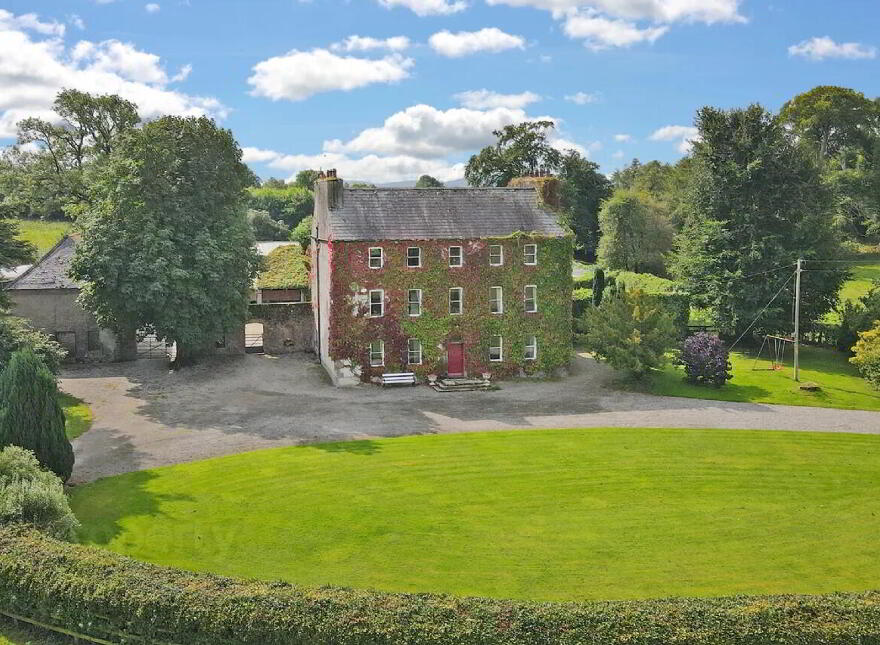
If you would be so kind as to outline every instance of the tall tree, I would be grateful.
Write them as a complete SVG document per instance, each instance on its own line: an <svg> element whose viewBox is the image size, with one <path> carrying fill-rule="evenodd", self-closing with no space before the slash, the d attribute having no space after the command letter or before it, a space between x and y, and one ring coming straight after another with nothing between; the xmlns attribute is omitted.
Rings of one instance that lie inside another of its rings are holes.
<svg viewBox="0 0 880 645"><path fill-rule="evenodd" d="M80 299L86 309L95 312L100 325L126 335L143 328L177 342L177 361L184 365L212 347L226 333L238 329L246 318L249 288L261 262L254 248L254 237L246 216L247 193L254 176L241 161L241 150L229 131L220 129L208 118L163 117L123 136L97 176L93 188L95 209L80 223L84 233L71 265L71 275L83 283Z"/></svg>
<svg viewBox="0 0 880 645"><path fill-rule="evenodd" d="M607 268L638 272L647 272L663 276L665 272L665 256L673 246L674 232L663 211L649 194L619 188L609 199L604 202L599 214L599 222L602 234L599 245L598 262Z"/></svg>
<svg viewBox="0 0 880 645"><path fill-rule="evenodd" d="M700 304L714 308L720 325L727 331L741 334L760 313L755 331L791 332L792 284L761 314L792 270L796 259L832 259L841 257L840 242L832 221L830 197L814 160L792 140L782 122L757 104L747 108L725 111L705 106L695 118L700 137L694 144L694 188L689 194L691 219L679 235L674 271ZM802 314L804 321L817 320L834 306L846 271L824 263L823 271L805 272L802 282ZM755 275L770 271L781 266L780 271Z"/></svg>
<svg viewBox="0 0 880 645"><path fill-rule="evenodd" d="M306 169L298 172L295 178L295 184L313 192L315 183L319 176L320 172L316 170Z"/></svg>
<svg viewBox="0 0 880 645"><path fill-rule="evenodd" d="M416 183L415 188L440 188L444 187L444 184L432 176L425 174L420 176Z"/></svg>
<svg viewBox="0 0 880 645"><path fill-rule="evenodd" d="M55 378L38 356L28 348L14 353L0 376L0 448L15 445L33 451L41 465L57 474L64 481L70 478L74 462L74 453L65 433L65 419L58 400L58 391Z"/></svg>
<svg viewBox="0 0 880 645"><path fill-rule="evenodd" d="M798 95L783 105L780 112L781 119L813 152L820 164L835 156L848 147L868 148L870 143L880 132L880 106L855 90L834 86L819 86L809 91Z"/></svg>
<svg viewBox="0 0 880 645"><path fill-rule="evenodd" d="M249 205L252 209L267 212L271 220L282 221L288 229L295 227L301 220L312 213L314 206L314 197L311 191L298 185L285 185L280 187L274 184L267 185L268 181L261 186L248 188Z"/></svg>
<svg viewBox="0 0 880 645"><path fill-rule="evenodd" d="M477 154L471 157L465 168L465 178L471 186L506 186L512 178L530 174L542 169L557 172L562 162L562 153L548 143L548 131L555 127L553 121L532 121L506 126L492 133L498 138L495 144L485 147Z"/></svg>
<svg viewBox="0 0 880 645"><path fill-rule="evenodd" d="M611 193L611 184L605 175L598 171L599 165L585 158L577 151L569 150L562 157L559 173L561 181L561 204L567 220L575 234L577 246L576 254L585 259L593 260L596 254L600 235L598 216L600 205Z"/></svg>

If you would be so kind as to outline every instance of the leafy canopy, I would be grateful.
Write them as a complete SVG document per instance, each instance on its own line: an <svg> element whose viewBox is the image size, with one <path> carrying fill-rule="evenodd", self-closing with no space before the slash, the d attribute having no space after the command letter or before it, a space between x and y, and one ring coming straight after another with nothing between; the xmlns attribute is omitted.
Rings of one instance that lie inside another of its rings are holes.
<svg viewBox="0 0 880 645"><path fill-rule="evenodd" d="M247 313L248 293L261 262L255 250L253 233L245 216L247 193L254 176L241 161L241 150L228 130L219 129L211 119L167 116L123 135L93 184L95 210L81 222L84 233L71 265L71 275L84 284L79 298L86 309L95 312L100 325L123 334L145 329L178 343L178 360L183 364L211 348L218 339L243 323Z"/></svg>
<svg viewBox="0 0 880 645"><path fill-rule="evenodd" d="M444 187L444 183L429 175L425 174L420 176L415 185L416 188L440 188Z"/></svg>
<svg viewBox="0 0 880 645"><path fill-rule="evenodd" d="M608 268L640 273L644 272L662 275L665 271L665 255L672 249L674 232L662 209L648 194L626 189L619 189L603 204L599 214L599 223L601 234L598 252L598 262Z"/></svg>
<svg viewBox="0 0 880 645"><path fill-rule="evenodd" d="M589 260L595 259L600 234L598 216L600 205L611 193L611 183L605 175L600 172L598 164L585 158L576 150L568 150L562 155L559 176L561 180L560 199L564 217L575 235L578 255Z"/></svg>
<svg viewBox="0 0 880 645"><path fill-rule="evenodd" d="M484 148L477 154L471 157L465 168L465 178L470 186L506 186L513 178L528 175L542 169L557 171L562 163L562 153L548 143L548 131L556 127L552 121L532 121L513 125L506 125L500 130L492 131L498 140L495 144Z"/></svg>

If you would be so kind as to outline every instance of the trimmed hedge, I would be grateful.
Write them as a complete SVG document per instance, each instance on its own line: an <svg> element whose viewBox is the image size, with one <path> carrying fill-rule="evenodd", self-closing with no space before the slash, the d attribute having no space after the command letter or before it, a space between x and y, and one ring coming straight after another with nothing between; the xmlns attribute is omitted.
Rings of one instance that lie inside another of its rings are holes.
<svg viewBox="0 0 880 645"><path fill-rule="evenodd" d="M0 609L117 642L123 634L154 643L253 645L365 645L396 644L513 645L686 644L854 644L880 644L880 592L818 596L778 596L587 603L536 603L425 594L395 594L335 588L306 588L280 583L238 580L154 566L98 549L62 543L22 526L0 528Z"/></svg>

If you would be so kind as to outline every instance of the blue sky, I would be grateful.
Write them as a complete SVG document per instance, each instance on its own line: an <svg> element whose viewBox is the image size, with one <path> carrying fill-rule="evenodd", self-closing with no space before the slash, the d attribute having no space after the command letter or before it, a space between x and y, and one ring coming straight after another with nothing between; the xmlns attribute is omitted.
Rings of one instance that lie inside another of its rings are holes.
<svg viewBox="0 0 880 645"><path fill-rule="evenodd" d="M708 104L729 108L757 101L774 110L793 95L824 83L852 87L872 97L880 95L880 3L876 0L757 2L746 0L267 0L159 0L153 4L138 0L5 0L0 11L0 144L12 143L15 121L30 113L52 117L49 107L54 93L64 85L95 92L118 92L138 102L147 118L163 113L210 114L236 135L248 162L262 176L288 177L304 167L337 167L341 177L385 182L413 179L425 171L446 180L461 176L462 162L493 139L490 131L506 122L546 116L557 122L558 147L576 147L609 172L633 158L674 161L686 150L696 108Z"/></svg>

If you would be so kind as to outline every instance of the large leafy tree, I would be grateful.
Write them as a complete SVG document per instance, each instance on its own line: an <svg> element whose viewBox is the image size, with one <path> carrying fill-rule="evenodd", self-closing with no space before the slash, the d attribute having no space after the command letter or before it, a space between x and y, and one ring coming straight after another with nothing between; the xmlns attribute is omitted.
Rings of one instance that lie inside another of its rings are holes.
<svg viewBox="0 0 880 645"><path fill-rule="evenodd" d="M272 220L283 222L288 229L295 227L304 217L311 215L314 207L314 200L312 191L295 184L279 186L275 184L265 183L258 187L252 187L248 189L249 197L249 206L255 210L267 212Z"/></svg>
<svg viewBox="0 0 880 645"><path fill-rule="evenodd" d="M880 105L854 90L835 86L819 86L809 91L798 95L783 105L779 114L783 122L813 152L820 163L838 155L847 148L856 147L867 148L880 131Z"/></svg>
<svg viewBox="0 0 880 645"><path fill-rule="evenodd" d="M246 319L248 292L261 261L253 247L254 237L246 217L247 190L254 177L241 160L241 150L229 131L218 128L212 120L205 118L164 117L124 134L96 177L93 189L95 209L80 222L84 233L71 265L71 275L83 283L80 299L87 310L95 312L100 325L126 335L143 328L177 342L177 361L184 365L209 349L227 332L237 329Z"/></svg>
<svg viewBox="0 0 880 645"><path fill-rule="evenodd" d="M692 167L693 159L689 155L684 157L675 164L668 164L653 160L643 164L636 158L627 166L614 172L611 179L615 188L626 189L649 195L678 230L687 218L687 195L694 175Z"/></svg>
<svg viewBox="0 0 880 645"><path fill-rule="evenodd" d="M598 262L607 268L638 272L645 272L665 275L665 256L673 246L674 232L663 211L649 194L632 190L618 189L603 205L599 214L599 222L602 234L598 252Z"/></svg>
<svg viewBox="0 0 880 645"><path fill-rule="evenodd" d="M598 164L585 158L577 151L569 150L562 156L559 174L562 181L561 188L561 204L569 225L575 234L578 255L588 260L595 258L600 233L598 215L600 205L611 193L611 184L607 177L599 171Z"/></svg>
<svg viewBox="0 0 880 645"><path fill-rule="evenodd" d="M55 377L37 355L29 347L14 353L0 376L0 448L15 445L33 451L41 465L55 473L64 481L70 477L74 462L74 453L65 433L65 419L58 400L58 391Z"/></svg>
<svg viewBox="0 0 880 645"><path fill-rule="evenodd" d="M445 187L443 183L432 176L425 174L420 176L415 185L416 188L440 188Z"/></svg>
<svg viewBox="0 0 880 645"><path fill-rule="evenodd" d="M498 138L495 144L485 147L477 154L471 157L465 168L465 178L471 186L506 186L512 178L529 175L541 169L557 171L562 163L562 153L551 145L548 140L548 132L554 128L553 121L532 121L506 126L492 133Z"/></svg>
<svg viewBox="0 0 880 645"><path fill-rule="evenodd" d="M691 219L679 235L674 271L699 303L714 308L720 325L729 332L741 333L761 314L754 331L791 333L792 280L762 314L794 267L796 259L840 259L841 247L833 222L830 196L821 179L816 161L793 140L782 122L757 104L747 108L726 111L709 107L699 110L696 121L700 136L694 147L694 185L688 196ZM834 306L846 272L832 264L811 265L806 267L824 269L803 274L801 315L805 321L817 320Z"/></svg>

